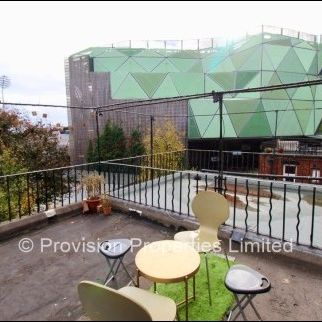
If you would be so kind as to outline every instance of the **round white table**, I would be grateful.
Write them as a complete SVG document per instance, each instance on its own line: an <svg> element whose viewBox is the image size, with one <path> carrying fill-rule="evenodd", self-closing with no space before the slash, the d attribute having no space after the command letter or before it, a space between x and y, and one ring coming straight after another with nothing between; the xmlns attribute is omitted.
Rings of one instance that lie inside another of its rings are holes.
<svg viewBox="0 0 322 322"><path fill-rule="evenodd" d="M200 256L194 248L184 243L172 240L154 242L142 248L136 255L135 261L137 268L137 285L139 288L141 276L153 282L154 282L156 292L156 283L174 283L185 282L185 300L177 305L185 304L186 312L186 319L188 322L188 304L190 299L195 299L195 274L199 271L200 263ZM188 282L190 278L193 278L193 297L189 298L188 293Z"/></svg>

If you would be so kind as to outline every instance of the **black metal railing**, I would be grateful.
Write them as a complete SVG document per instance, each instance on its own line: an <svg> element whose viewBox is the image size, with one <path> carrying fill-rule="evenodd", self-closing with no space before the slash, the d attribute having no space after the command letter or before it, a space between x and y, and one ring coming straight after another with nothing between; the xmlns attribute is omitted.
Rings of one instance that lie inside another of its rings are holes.
<svg viewBox="0 0 322 322"><path fill-rule="evenodd" d="M99 163L86 164L52 169L0 176L0 222L9 221L27 216L54 208L60 207L80 201L84 198L86 193L80 183L83 176L99 169Z"/></svg>
<svg viewBox="0 0 322 322"><path fill-rule="evenodd" d="M81 181L83 177L96 171L104 177L104 183L101 188L101 193L136 204L144 205L160 209L166 215L175 213L181 216L193 217L191 202L198 192L204 190L218 191L226 196L231 206L230 217L226 224L246 231L251 231L261 236L270 236L286 241L292 240L298 244L322 249L322 236L319 232L322 222L322 187L316 184L316 178L305 178L315 184L305 184L276 180L269 177L263 179L254 175L242 173L224 174L223 180L215 170L195 171L187 170L191 151L185 150L166 154L154 154L153 159L153 167L148 166L151 156L143 156L134 158L93 163L47 170L0 176L0 222L8 221L81 201L87 197L86 192L82 186Z"/></svg>
<svg viewBox="0 0 322 322"><path fill-rule="evenodd" d="M322 222L322 187L312 185L234 176L225 175L223 179L223 188L219 186L219 175L213 173L190 171L178 171L174 170L108 162L106 165L109 176L115 177L119 176L128 178L126 185L122 184L122 180L118 180L113 184L109 184L107 193L112 196L129 202L153 207L180 215L192 217L191 201L198 192L204 190L210 190L222 192L230 203L231 208L230 217L226 224L247 231L251 231L261 236L267 236L277 238L283 241L292 241L299 245L305 245L315 248L322 248L322 237L317 231Z"/></svg>
<svg viewBox="0 0 322 322"><path fill-rule="evenodd" d="M274 161L275 166L272 168L277 168L278 161L281 166L286 162L293 164L301 162L297 157L309 157L312 165L317 164L322 164L322 157L312 155L308 155L285 153L261 153L234 151L223 151L223 170L226 175L243 176L252 178L276 180L291 181L299 183L322 184L322 178L308 175L304 176L296 175L285 175L274 172L270 166L265 166L266 162ZM216 150L195 150L186 149L181 151L175 151L163 153L157 153L151 156L147 155L111 160L114 162L130 165L143 166L152 166L158 168L173 170L186 170L217 173L219 168L219 163L220 153Z"/></svg>

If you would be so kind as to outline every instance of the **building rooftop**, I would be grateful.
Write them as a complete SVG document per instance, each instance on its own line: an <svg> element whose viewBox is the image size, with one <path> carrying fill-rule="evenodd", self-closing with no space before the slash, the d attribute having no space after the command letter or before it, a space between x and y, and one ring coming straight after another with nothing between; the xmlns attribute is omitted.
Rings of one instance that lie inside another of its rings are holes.
<svg viewBox="0 0 322 322"><path fill-rule="evenodd" d="M95 242L99 240L114 238L140 238L146 242L173 238L174 231L146 220L114 212L110 217L96 216L78 216L55 223L40 230L34 231L0 244L0 252L2 263L0 270L1 295L0 300L1 311L0 318L4 320L84 320L82 309L77 295L76 286L81 280L102 281L105 277L106 263L104 258L98 253L86 253L62 252L54 253L53 248L47 249L42 253L38 252L41 238L48 238L58 242L81 242L83 237L86 241ZM322 307L320 286L322 278L321 268L308 264L270 254L234 254L239 263L249 265L270 278L273 287L270 293L256 297L255 302L264 320L318 320L322 318ZM27 255L18 251L18 244L21 239L26 237L31 238L35 246L35 250ZM125 260L131 272L135 275L134 254L129 254ZM116 287L126 283L125 274L121 276L119 283ZM251 311L246 311L250 319L255 318ZM150 287L146 282L143 287Z"/></svg>

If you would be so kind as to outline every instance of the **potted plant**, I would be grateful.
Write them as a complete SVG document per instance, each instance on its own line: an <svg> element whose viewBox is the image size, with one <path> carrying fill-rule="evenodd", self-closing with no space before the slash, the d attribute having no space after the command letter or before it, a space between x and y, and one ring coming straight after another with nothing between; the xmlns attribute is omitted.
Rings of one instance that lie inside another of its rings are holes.
<svg viewBox="0 0 322 322"><path fill-rule="evenodd" d="M86 202L88 207L88 212L91 213L97 213L97 208L101 201L100 195L101 189L101 185L104 184L104 178L100 175L96 173L92 174L90 174L84 177L81 182L83 187L86 189L87 194L87 198Z"/></svg>
<svg viewBox="0 0 322 322"><path fill-rule="evenodd" d="M101 197L101 207L103 214L107 216L111 214L112 208L112 204L108 196L105 195Z"/></svg>

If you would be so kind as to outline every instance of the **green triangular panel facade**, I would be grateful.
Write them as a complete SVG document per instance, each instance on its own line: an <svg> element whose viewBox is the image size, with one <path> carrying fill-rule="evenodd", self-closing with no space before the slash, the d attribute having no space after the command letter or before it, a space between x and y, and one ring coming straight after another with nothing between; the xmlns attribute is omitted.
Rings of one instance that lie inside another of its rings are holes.
<svg viewBox="0 0 322 322"><path fill-rule="evenodd" d="M235 88L235 74L233 73L229 73L217 72L219 73L214 73L208 74L208 77L214 81L218 84L225 90L230 90Z"/></svg>
<svg viewBox="0 0 322 322"><path fill-rule="evenodd" d="M111 92L112 98L115 98L115 94L118 90L121 85L126 78L128 74L129 73L123 72L113 72L110 77L111 81Z"/></svg>
<svg viewBox="0 0 322 322"><path fill-rule="evenodd" d="M292 99L303 100L308 100L313 101L314 99L313 95L312 94L311 88L307 87L297 88L296 90L292 98Z"/></svg>
<svg viewBox="0 0 322 322"><path fill-rule="evenodd" d="M262 52L262 70L265 71L274 71L275 69L273 63L272 63L270 55L263 49Z"/></svg>
<svg viewBox="0 0 322 322"><path fill-rule="evenodd" d="M250 36L239 41L235 41L203 50L196 50L132 48L114 48L92 47L75 54L75 60L87 55L92 58L94 73L107 73L112 99L135 99L162 98L216 91L223 91L272 85L293 83L322 78L322 45L295 37L266 33ZM224 128L225 136L230 138L271 137L275 136L276 111L278 111L278 123L277 134L282 137L301 136L315 136L322 121L322 86L314 86L266 92L227 94L224 100L224 110L230 115L224 115ZM195 116L202 114L215 113L219 104L214 104L211 99L190 100L189 117L189 138L217 138L219 134L219 116Z"/></svg>
<svg viewBox="0 0 322 322"><path fill-rule="evenodd" d="M245 88L248 87L257 87L255 86L249 86L249 84L258 74L258 72L254 71L241 71L236 73L236 88L239 89ZM258 84L257 86L259 86Z"/></svg>
<svg viewBox="0 0 322 322"><path fill-rule="evenodd" d="M153 69L153 72L162 73L180 72L180 70L175 66L167 59L165 59L157 66Z"/></svg>
<svg viewBox="0 0 322 322"><path fill-rule="evenodd" d="M110 58L98 58L94 60L94 68L95 72L111 72L117 70L127 59L127 57L112 57Z"/></svg>
<svg viewBox="0 0 322 322"><path fill-rule="evenodd" d="M117 70L119 72L131 72L129 73L136 72L145 72L145 69L134 60L130 58L128 58L128 60L121 65Z"/></svg>
<svg viewBox="0 0 322 322"><path fill-rule="evenodd" d="M118 49L118 51L127 56L130 57L138 55L142 53L143 49L137 48L139 49L135 48L121 48L123 49Z"/></svg>
<svg viewBox="0 0 322 322"><path fill-rule="evenodd" d="M274 69L274 70L278 69L278 68L290 49L289 47L281 46L275 46L267 44L268 45L263 46L263 49L265 53L269 58L270 62L271 62Z"/></svg>
<svg viewBox="0 0 322 322"><path fill-rule="evenodd" d="M313 126L314 128L314 123L310 123L315 120L312 118L314 115L314 106L313 102L307 101L299 101L293 100L292 102L294 110L296 114L303 133L307 133L307 129L311 127L311 131L313 132L314 131Z"/></svg>
<svg viewBox="0 0 322 322"><path fill-rule="evenodd" d="M239 71L254 71L259 72L257 71L261 70L261 49L257 47L255 51L253 51L252 55L248 57L247 61L239 68Z"/></svg>
<svg viewBox="0 0 322 322"><path fill-rule="evenodd" d="M224 91L225 89L216 82L208 75L206 75L205 78L205 90L206 92L210 92L214 90L215 91Z"/></svg>
<svg viewBox="0 0 322 322"><path fill-rule="evenodd" d="M160 85L165 78L167 74L159 73L152 73L154 74L146 73L132 73L133 76L144 91L148 96L148 97L152 98L154 96L153 95Z"/></svg>
<svg viewBox="0 0 322 322"><path fill-rule="evenodd" d="M316 54L314 51L306 49L298 48L294 48L295 52L303 66L306 72L309 72L309 70L316 56Z"/></svg>
<svg viewBox="0 0 322 322"><path fill-rule="evenodd" d="M183 73L171 73L170 75L177 90L180 96L181 95L189 95L196 94L204 92L204 80L203 75L199 74L189 73L181 74Z"/></svg>
<svg viewBox="0 0 322 322"><path fill-rule="evenodd" d="M292 48L291 47L288 51L288 52L282 61L279 65L277 69L279 71L287 72L300 73L305 74L306 72L300 60L296 54L295 50Z"/></svg>
<svg viewBox="0 0 322 322"><path fill-rule="evenodd" d="M167 96L178 96L179 94L169 74L164 80L159 87L155 92L153 96L153 98L162 98Z"/></svg>
<svg viewBox="0 0 322 322"><path fill-rule="evenodd" d="M169 55L169 57L173 58L177 58L190 59L197 58L195 59L201 58L201 53L195 50L182 50L180 51L176 51L172 54Z"/></svg>
<svg viewBox="0 0 322 322"><path fill-rule="evenodd" d="M189 119L189 131L188 136L189 134L189 138L193 139L197 139L201 137L199 130L199 129L195 120L194 113L193 113L191 108L189 105L189 114L191 117Z"/></svg>
<svg viewBox="0 0 322 322"><path fill-rule="evenodd" d="M240 70L242 66L246 63L253 54L256 51L257 47L252 47L242 51L241 51L235 54L232 54L230 58L235 68L235 70Z"/></svg>
<svg viewBox="0 0 322 322"><path fill-rule="evenodd" d="M260 103L257 109L246 124L240 133L241 138L242 137L249 137L253 138L259 136L264 137L268 137L272 136L271 128L267 119L265 111L261 103Z"/></svg>
<svg viewBox="0 0 322 322"><path fill-rule="evenodd" d="M147 95L135 79L131 74L128 74L127 76L118 89L114 95L115 100L116 99L147 99L148 97Z"/></svg>
<svg viewBox="0 0 322 322"><path fill-rule="evenodd" d="M235 66L234 66L230 57L227 57L226 59L219 64L218 65L214 64L212 68L208 71L209 73L218 72L235 72L236 70Z"/></svg>
<svg viewBox="0 0 322 322"><path fill-rule="evenodd" d="M102 48L100 52L93 53L92 52L91 57L96 57L112 58L119 57L128 57L127 55L118 50L114 48L106 48L105 50L103 49Z"/></svg>
<svg viewBox="0 0 322 322"><path fill-rule="evenodd" d="M232 115L229 115L233 125L238 137L240 136L242 131L252 116L252 112L256 111L259 103L257 100L228 100L230 101L225 101L225 105L227 112Z"/></svg>
<svg viewBox="0 0 322 322"><path fill-rule="evenodd" d="M139 58L163 58L166 56L161 53L155 50L151 49L146 49L137 53L134 57Z"/></svg>
<svg viewBox="0 0 322 322"><path fill-rule="evenodd" d="M164 59L165 58L150 57L146 58L138 57L131 58L146 70L144 71L151 72L160 64L161 64Z"/></svg>
<svg viewBox="0 0 322 322"><path fill-rule="evenodd" d="M288 111L283 112L279 114L278 128L277 133L278 136L283 136L287 137L294 136L303 136L303 132L300 125L296 114L293 109L289 109Z"/></svg>
<svg viewBox="0 0 322 322"><path fill-rule="evenodd" d="M188 71L190 73L202 73L203 75L203 66L201 60L197 61Z"/></svg>
<svg viewBox="0 0 322 322"><path fill-rule="evenodd" d="M186 73L187 72L191 69L194 68L192 67L201 61L196 59L191 59L173 58L169 58L169 60L173 65L177 67L179 71Z"/></svg>

